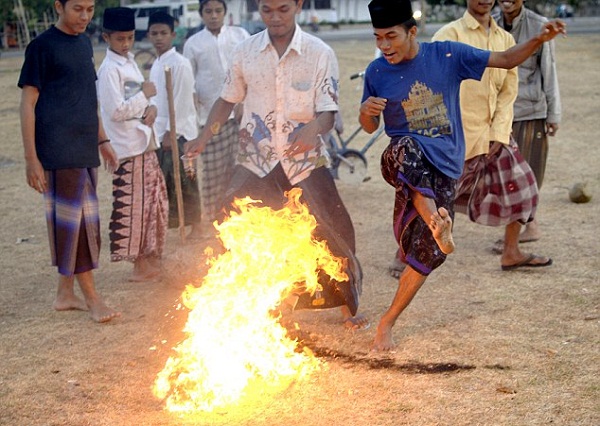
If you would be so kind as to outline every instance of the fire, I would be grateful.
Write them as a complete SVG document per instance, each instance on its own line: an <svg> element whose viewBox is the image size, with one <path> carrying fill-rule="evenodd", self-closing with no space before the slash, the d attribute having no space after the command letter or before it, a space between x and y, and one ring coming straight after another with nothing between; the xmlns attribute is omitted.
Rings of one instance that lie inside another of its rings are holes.
<svg viewBox="0 0 600 426"><path fill-rule="evenodd" d="M317 279L320 270L339 282L348 278L343 269L344 262L331 254L325 242L316 240L312 235L317 223L306 206L300 203L301 189L294 189L287 194L288 200L283 209L276 211L247 198L235 202L238 211L216 227L225 252L209 261L210 269L198 287L188 285L182 296L184 305L190 310L184 331L187 337L174 349L175 354L169 358L163 370L158 374L153 387L154 396L165 400L167 410L174 412L189 413L221 409L234 404L246 395L260 393L268 389L278 391L322 368L322 363L307 349L299 352L297 342L289 337L286 330L273 314L274 309L301 284L312 294L321 288Z"/></svg>

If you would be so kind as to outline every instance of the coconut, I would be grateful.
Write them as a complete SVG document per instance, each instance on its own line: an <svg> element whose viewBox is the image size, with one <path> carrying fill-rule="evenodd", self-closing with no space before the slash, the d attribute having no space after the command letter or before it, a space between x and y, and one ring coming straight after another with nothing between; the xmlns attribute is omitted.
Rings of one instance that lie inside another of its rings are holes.
<svg viewBox="0 0 600 426"><path fill-rule="evenodd" d="M569 198L571 202L576 203L586 203L590 201L592 197L590 193L587 189L587 183L578 182L571 187L569 191Z"/></svg>

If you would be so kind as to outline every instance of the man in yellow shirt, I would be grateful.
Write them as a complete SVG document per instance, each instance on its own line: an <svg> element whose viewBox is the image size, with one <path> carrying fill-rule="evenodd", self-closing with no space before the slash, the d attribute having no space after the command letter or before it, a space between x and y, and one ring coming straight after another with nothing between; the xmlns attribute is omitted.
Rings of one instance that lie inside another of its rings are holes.
<svg viewBox="0 0 600 426"><path fill-rule="evenodd" d="M506 226L501 261L502 270L512 270L523 267L540 267L552 265L552 258L524 253L519 248L519 236L522 225L533 220L538 202L538 189L532 170L520 154L511 134L513 115L513 105L518 92L518 77L516 68L509 70L488 67L480 81L469 80L461 83L460 102L466 146L465 167L457 186L456 203L457 211L467 212L471 221L490 226ZM494 1L468 0L468 7L463 17L442 27L433 37L433 41L452 40L462 42L479 48L495 51L504 51L515 44L513 37L498 26L490 16Z"/></svg>

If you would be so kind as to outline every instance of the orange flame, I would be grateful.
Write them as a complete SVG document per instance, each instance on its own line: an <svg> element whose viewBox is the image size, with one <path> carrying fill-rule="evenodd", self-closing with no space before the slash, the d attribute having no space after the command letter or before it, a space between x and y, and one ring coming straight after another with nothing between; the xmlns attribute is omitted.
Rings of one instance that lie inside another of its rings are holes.
<svg viewBox="0 0 600 426"><path fill-rule="evenodd" d="M347 280L342 259L333 256L324 242L313 239L316 222L306 206L300 203L301 189L294 189L287 193L288 201L282 210L275 211L268 207L259 207L254 200L247 198L234 202L240 213L233 212L227 220L216 226L221 242L227 251L209 262L211 267L198 288L188 284L183 294L183 303L190 310L184 331L187 337L174 350L176 354L169 358L163 370L158 374L153 387L154 396L166 400L166 408L171 412L191 413L199 411L211 411L235 404L245 395L263 392L265 388L280 390L322 368L321 362L308 350L298 351L296 341L289 338L286 330L272 314L273 310L300 285L312 294L319 289L318 271L322 271L337 281Z"/></svg>

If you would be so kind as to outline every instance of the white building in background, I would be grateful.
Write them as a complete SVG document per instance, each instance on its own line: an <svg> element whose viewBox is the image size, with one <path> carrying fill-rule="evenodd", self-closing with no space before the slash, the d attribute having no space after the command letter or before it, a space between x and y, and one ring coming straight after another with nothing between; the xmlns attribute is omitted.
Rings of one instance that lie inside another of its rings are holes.
<svg viewBox="0 0 600 426"><path fill-rule="evenodd" d="M367 6L370 0L304 0L303 10L298 19L299 24L308 24L314 16L321 23L354 22L368 22L370 19ZM121 5L136 9L136 27L139 31L146 32L148 17L151 13L158 11L164 11L179 19L181 25L190 28L199 26L201 21L198 14L199 6L198 0L157 0L151 1L121 0ZM228 15L227 22L236 25L244 25L244 23L260 21L255 0L226 0L228 5Z"/></svg>

